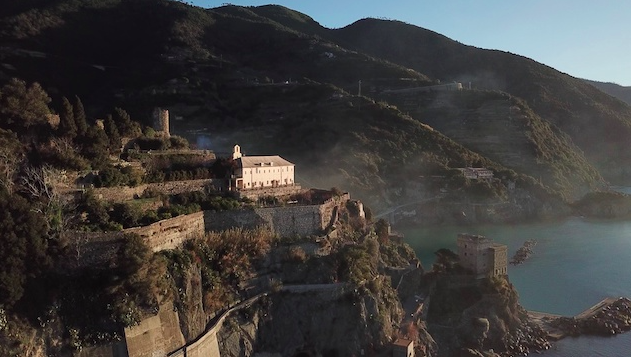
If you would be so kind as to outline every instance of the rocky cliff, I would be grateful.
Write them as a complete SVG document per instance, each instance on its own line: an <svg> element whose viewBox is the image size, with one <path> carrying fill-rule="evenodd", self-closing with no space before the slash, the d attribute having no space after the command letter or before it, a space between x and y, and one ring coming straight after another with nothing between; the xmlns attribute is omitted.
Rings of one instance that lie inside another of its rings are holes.
<svg viewBox="0 0 631 357"><path fill-rule="evenodd" d="M298 293L282 292L273 295L263 304L259 304L257 309L250 309L231 319L219 333L221 356L239 356L248 351L276 353L282 356L295 356L301 353L334 356L348 356L365 351L373 351L386 348L394 335L402 316L402 308L391 288L373 292L366 289L352 289L348 291L336 291L325 288Z"/></svg>
<svg viewBox="0 0 631 357"><path fill-rule="evenodd" d="M440 346L440 356L471 356L483 355L491 350L507 356L544 350L550 347L545 334L539 327L530 322L525 311L518 302L518 294L506 276L475 280L472 276L451 274L441 276L435 281L429 300L428 321L431 333Z"/></svg>

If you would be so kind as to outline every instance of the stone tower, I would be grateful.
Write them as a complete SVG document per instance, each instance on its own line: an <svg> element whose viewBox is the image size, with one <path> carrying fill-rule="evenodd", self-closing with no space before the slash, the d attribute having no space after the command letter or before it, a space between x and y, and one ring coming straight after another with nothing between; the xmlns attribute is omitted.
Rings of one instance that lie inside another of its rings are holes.
<svg viewBox="0 0 631 357"><path fill-rule="evenodd" d="M158 107L156 107L153 112L153 126L155 131L159 134L167 138L171 137L170 136L169 119L169 112L167 109L163 109Z"/></svg>
<svg viewBox="0 0 631 357"><path fill-rule="evenodd" d="M462 234L458 234L457 242L458 252L460 263L463 267L470 270L475 274L478 279L486 276L498 276L507 274L507 246L502 244L495 243L491 240L485 237L480 235Z"/></svg>

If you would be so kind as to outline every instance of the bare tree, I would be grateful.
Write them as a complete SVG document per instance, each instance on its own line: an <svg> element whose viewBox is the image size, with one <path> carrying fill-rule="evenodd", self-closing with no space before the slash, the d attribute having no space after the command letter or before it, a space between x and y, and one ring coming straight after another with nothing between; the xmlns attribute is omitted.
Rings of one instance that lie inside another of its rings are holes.
<svg viewBox="0 0 631 357"><path fill-rule="evenodd" d="M79 220L76 204L71 201L65 202L58 193L56 189L60 185L63 180L63 172L47 166L39 167L28 166L23 169L19 180L22 191L26 193L31 197L33 210L43 214L48 224L48 231L51 239L67 239L66 233L78 224Z"/></svg>
<svg viewBox="0 0 631 357"><path fill-rule="evenodd" d="M20 178L20 183L23 191L27 193L31 198L36 200L45 206L49 206L59 199L54 189L54 185L59 179L60 173L49 167L40 167L26 166L23 170L22 174Z"/></svg>

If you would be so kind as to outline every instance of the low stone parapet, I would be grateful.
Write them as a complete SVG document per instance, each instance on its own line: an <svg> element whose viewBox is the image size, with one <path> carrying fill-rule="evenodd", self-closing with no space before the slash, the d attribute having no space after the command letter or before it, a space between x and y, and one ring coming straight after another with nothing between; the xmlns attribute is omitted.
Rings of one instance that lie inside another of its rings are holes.
<svg viewBox="0 0 631 357"><path fill-rule="evenodd" d="M252 200L256 200L260 197L273 196L275 197L284 196L295 194L300 192L303 190L299 184L295 184L291 186L270 187L249 189L245 189L236 191L237 198L247 198Z"/></svg>

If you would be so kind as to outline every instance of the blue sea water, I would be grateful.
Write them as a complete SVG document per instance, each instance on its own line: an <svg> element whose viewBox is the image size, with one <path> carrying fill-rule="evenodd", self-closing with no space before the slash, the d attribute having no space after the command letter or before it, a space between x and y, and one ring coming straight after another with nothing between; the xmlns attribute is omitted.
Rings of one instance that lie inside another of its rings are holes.
<svg viewBox="0 0 631 357"><path fill-rule="evenodd" d="M434 260L433 252L443 247L456 250L456 233L482 234L500 243L507 244L511 256L527 239L535 239L539 242L534 249L534 255L523 264L508 267L509 278L519 293L521 303L526 309L570 316L576 315L607 297L631 296L631 221L600 221L572 218L556 223L489 226L418 228L397 229L405 234L405 239L414 249L425 268L430 268ZM547 357L592 356L631 357L631 332L610 338L594 337L567 338L554 344L554 349L543 354Z"/></svg>

